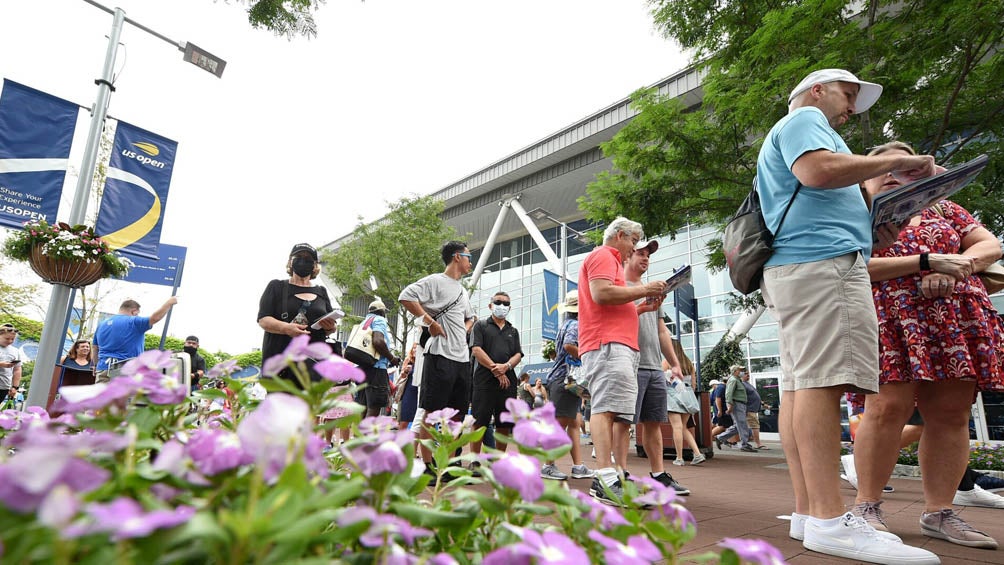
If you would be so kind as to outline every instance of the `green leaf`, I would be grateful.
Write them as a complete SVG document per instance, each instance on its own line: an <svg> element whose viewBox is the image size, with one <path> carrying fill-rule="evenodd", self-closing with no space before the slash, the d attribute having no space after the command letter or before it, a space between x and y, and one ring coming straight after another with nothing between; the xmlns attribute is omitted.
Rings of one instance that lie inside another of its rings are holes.
<svg viewBox="0 0 1004 565"><path fill-rule="evenodd" d="M413 524L430 528L455 528L464 526L474 518L471 514L433 509L415 504L403 502L397 502L390 505L392 512L406 519Z"/></svg>

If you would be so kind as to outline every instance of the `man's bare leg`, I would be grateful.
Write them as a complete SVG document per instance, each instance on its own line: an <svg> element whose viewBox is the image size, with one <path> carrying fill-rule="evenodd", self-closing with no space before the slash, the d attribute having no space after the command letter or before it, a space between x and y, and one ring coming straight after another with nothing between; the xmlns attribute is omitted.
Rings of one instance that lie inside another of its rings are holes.
<svg viewBox="0 0 1004 565"><path fill-rule="evenodd" d="M790 477L795 497L795 512L804 515L809 515L809 500L801 465L799 458L799 452L795 438L793 427L793 416L796 391L784 391L781 398L781 404L779 416L779 434L789 470Z"/></svg>
<svg viewBox="0 0 1004 565"><path fill-rule="evenodd" d="M809 505L809 515L819 519L830 519L844 514L845 510L839 491L840 421L839 397L843 392L843 386L799 390L794 392L793 407L788 425L793 430L801 474L800 481L807 494ZM798 426L793 426L793 422L798 422ZM793 477L793 485L797 480Z"/></svg>
<svg viewBox="0 0 1004 565"><path fill-rule="evenodd" d="M660 422L641 422L638 425L643 435L642 440L642 444L650 464L651 472L656 475L664 472L663 448L664 448ZM677 446L678 453L680 453L682 446ZM676 430L674 426L674 435Z"/></svg>

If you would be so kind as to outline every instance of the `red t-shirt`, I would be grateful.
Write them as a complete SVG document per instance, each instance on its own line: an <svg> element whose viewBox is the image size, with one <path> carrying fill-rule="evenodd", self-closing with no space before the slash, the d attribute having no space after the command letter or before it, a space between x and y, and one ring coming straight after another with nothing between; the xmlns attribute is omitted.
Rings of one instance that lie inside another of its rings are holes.
<svg viewBox="0 0 1004 565"><path fill-rule="evenodd" d="M601 345L613 342L624 344L638 351L638 315L633 301L618 305L599 305L593 301L589 286L591 280L608 280L617 286L626 287L622 258L618 250L610 246L604 245L593 250L584 261L580 270L578 291L579 301L579 349L581 353L599 349Z"/></svg>

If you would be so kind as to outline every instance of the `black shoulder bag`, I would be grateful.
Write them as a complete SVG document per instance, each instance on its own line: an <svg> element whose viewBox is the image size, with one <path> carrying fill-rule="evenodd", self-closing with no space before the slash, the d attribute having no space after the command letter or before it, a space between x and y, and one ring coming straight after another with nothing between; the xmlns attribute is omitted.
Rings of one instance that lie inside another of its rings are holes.
<svg viewBox="0 0 1004 565"><path fill-rule="evenodd" d="M774 234L767 228L763 215L757 188L757 182L755 177L752 190L741 205L735 215L726 226L722 239L724 252L732 285L743 294L749 294L760 288L764 266L773 253ZM778 226L779 231L790 208L803 184L799 183L785 209Z"/></svg>
<svg viewBox="0 0 1004 565"><path fill-rule="evenodd" d="M457 298L442 310L433 316L432 315L433 320L438 322L440 318L456 305L461 300L464 295L464 291L462 289ZM428 326L423 326L419 340L419 344L424 350L427 342L431 336Z"/></svg>

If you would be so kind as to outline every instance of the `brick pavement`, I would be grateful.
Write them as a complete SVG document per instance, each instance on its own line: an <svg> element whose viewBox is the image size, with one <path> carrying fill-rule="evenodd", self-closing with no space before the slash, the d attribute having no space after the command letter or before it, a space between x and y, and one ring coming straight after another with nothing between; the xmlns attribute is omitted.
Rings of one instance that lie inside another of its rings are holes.
<svg viewBox="0 0 1004 565"><path fill-rule="evenodd" d="M771 450L752 454L736 450L716 451L714 458L699 466L673 466L671 460L665 460L665 467L679 481L692 491L692 495L683 498L684 504L694 515L698 523L697 537L684 547L685 554L698 554L715 548L715 544L724 537L744 537L764 539L779 549L790 564L848 564L854 561L826 556L805 550L799 542L788 537L788 521L777 518L793 511L793 498L780 444L767 442ZM920 480L909 478L893 478L889 483L896 488L896 492L885 495L883 507L890 530L911 545L923 547L939 555L944 565L969 565L981 563L1004 564L1004 548L994 551L964 547L921 535L918 520L923 507L922 486ZM955 507L963 518L1004 544L1004 510L996 509ZM633 440L627 469L633 474L642 475L650 470L648 460L636 456ZM852 505L856 490L843 482L841 492L847 505ZM590 480L568 480L569 487L588 492ZM589 457L590 446L585 446L586 465L592 468L597 466L595 460ZM567 456L557 463L566 473L571 464Z"/></svg>

